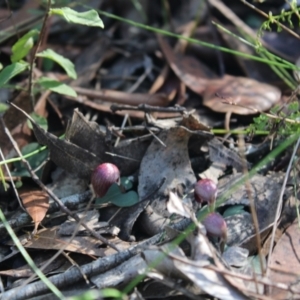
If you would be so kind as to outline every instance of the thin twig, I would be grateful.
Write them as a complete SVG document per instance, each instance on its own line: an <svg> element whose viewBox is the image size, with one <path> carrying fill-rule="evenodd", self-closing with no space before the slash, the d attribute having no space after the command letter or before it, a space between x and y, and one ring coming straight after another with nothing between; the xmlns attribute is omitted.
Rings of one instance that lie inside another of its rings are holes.
<svg viewBox="0 0 300 300"><path fill-rule="evenodd" d="M141 161L132 158L121 155L120 155L113 153L109 152L105 152L105 154L115 157L121 158L124 159L134 161L139 162Z"/></svg>
<svg viewBox="0 0 300 300"><path fill-rule="evenodd" d="M146 104L142 104L137 106L125 105L111 105L110 109L114 112L124 110L142 111L145 112L158 112L175 113L173 112L181 113L186 112L186 108L184 107L179 106L169 107L165 107L151 106Z"/></svg>
<svg viewBox="0 0 300 300"><path fill-rule="evenodd" d="M150 128L146 127L147 129L150 133L162 146L166 148L167 147L165 143L160 139L159 139L157 135L152 132Z"/></svg>
<svg viewBox="0 0 300 300"><path fill-rule="evenodd" d="M121 135L126 124L127 120L129 116L127 113L124 117L123 122L122 121L121 127L119 131L119 132ZM114 148L115 147L117 147L119 143L120 139L120 136L118 136L115 142Z"/></svg>
<svg viewBox="0 0 300 300"><path fill-rule="evenodd" d="M262 273L262 274L266 273L264 268L262 251L261 246L261 239L259 231L259 224L257 215L255 207L255 203L251 192L251 188L248 176L249 175L244 151L239 151L243 159L243 174L247 176L245 182L246 191L249 201L251 214L255 231L255 238L256 240L259 257L260 265ZM245 148L245 144L243 139L241 135L239 135L239 146L240 150ZM255 279L255 283L257 283L256 281Z"/></svg>
<svg viewBox="0 0 300 300"><path fill-rule="evenodd" d="M29 79L28 93L31 101L32 107L32 109L34 109L35 103L33 92L33 71L36 59L36 55L38 51L43 40L43 37L46 30L46 26L48 18L49 18L49 14L51 6L51 0L48 0L47 5L46 11L43 22L42 27L40 32L38 41L36 46L34 50L33 51L30 64Z"/></svg>

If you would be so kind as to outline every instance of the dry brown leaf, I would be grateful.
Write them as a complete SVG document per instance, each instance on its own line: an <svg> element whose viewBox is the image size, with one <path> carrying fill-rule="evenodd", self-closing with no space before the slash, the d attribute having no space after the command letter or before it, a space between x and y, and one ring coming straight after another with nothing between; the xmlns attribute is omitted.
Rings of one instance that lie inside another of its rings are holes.
<svg viewBox="0 0 300 300"><path fill-rule="evenodd" d="M26 210L33 220L33 221L35 225L34 226L33 235L35 235L37 231L38 226L44 218L48 210L49 206L49 197L47 193L43 191L37 190L32 190L34 191L25 192L21 194L20 193L20 197Z"/></svg>
<svg viewBox="0 0 300 300"><path fill-rule="evenodd" d="M57 250L63 249L67 251L79 253L87 255L99 256L101 257L109 255L115 253L115 250L109 247L103 247L103 243L93 237L87 236L75 236L71 241L70 237L63 237L58 234L59 227L52 227L54 228L47 229L45 228L39 231L35 238L25 241L27 242L22 245L26 248L38 249ZM109 239L111 243L115 244L118 249L123 250L128 248L134 244L132 243L125 242L116 237ZM19 238L22 240L26 238L26 236L24 236Z"/></svg>
<svg viewBox="0 0 300 300"><path fill-rule="evenodd" d="M199 61L193 57L179 54L175 53L165 40L159 36L158 39L163 52L170 66L174 72L185 84L187 86L193 91L198 94L202 94L206 88L207 83L209 79L207 78L215 78L216 76L204 65Z"/></svg>
<svg viewBox="0 0 300 300"><path fill-rule="evenodd" d="M222 78L208 81L203 97L203 104L213 110L217 112L225 113L230 112L242 115L257 114L255 113L268 110L280 100L281 94L279 89L271 85L259 82L253 79L242 77L236 77L227 75Z"/></svg>
<svg viewBox="0 0 300 300"><path fill-rule="evenodd" d="M293 298L292 294L274 287L270 292L270 296L275 297L276 295L276 299L299 299L300 289L299 279L299 275L300 259L300 254L299 235L300 231L298 221L297 221L292 224L282 236L275 247L271 257L271 262L270 267L274 268L270 274L270 278L271 282L282 283L287 284L294 291L299 295L295 298Z"/></svg>

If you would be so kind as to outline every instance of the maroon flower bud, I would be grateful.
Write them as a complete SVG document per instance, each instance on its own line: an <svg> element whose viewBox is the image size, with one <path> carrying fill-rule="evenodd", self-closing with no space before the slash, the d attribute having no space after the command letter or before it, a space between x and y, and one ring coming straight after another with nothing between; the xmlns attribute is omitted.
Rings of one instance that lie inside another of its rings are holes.
<svg viewBox="0 0 300 300"><path fill-rule="evenodd" d="M120 172L118 168L113 164L109 163L104 163L100 165L93 171L91 178L91 183L93 187L95 194L101 197L105 196L105 195L110 187L113 183L119 183L120 177Z"/></svg>
<svg viewBox="0 0 300 300"><path fill-rule="evenodd" d="M213 213L208 214L204 220L202 222L206 229L207 233L208 236L220 238L222 241L226 242L227 238L227 226L225 221L223 217L219 214L215 212L211 212Z"/></svg>
<svg viewBox="0 0 300 300"><path fill-rule="evenodd" d="M196 201L202 204L207 203L209 207L211 212L214 211L215 203L217 195L217 185L210 179L201 179L196 183L194 192L195 198Z"/></svg>

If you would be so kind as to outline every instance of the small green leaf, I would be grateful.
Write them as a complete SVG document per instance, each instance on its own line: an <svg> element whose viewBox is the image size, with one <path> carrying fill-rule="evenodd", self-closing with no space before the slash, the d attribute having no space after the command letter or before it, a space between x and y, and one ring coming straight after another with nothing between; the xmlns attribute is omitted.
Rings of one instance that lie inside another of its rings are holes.
<svg viewBox="0 0 300 300"><path fill-rule="evenodd" d="M15 187L18 189L22 187L23 186L23 182L20 180L19 180L15 182Z"/></svg>
<svg viewBox="0 0 300 300"><path fill-rule="evenodd" d="M129 177L121 177L121 183L123 187L124 187L126 191L130 190L133 186L132 179L131 181Z"/></svg>
<svg viewBox="0 0 300 300"><path fill-rule="evenodd" d="M74 89L67 85L61 82L54 80L50 78L44 77L40 77L36 82L42 86L43 88L48 89L57 93L69 96L76 97L77 95L76 91Z"/></svg>
<svg viewBox="0 0 300 300"><path fill-rule="evenodd" d="M36 37L39 33L39 31L35 29L34 29L30 31L22 37L12 46L12 50L11 61L14 62L20 61L21 59L25 57L32 48L34 44L34 37Z"/></svg>
<svg viewBox="0 0 300 300"><path fill-rule="evenodd" d="M64 7L62 8L56 8L50 9L50 14L55 14L63 17L67 22L72 23L78 24L95 27L99 27L104 28L104 25L98 14L96 10L91 10L84 12L78 12L68 7Z"/></svg>
<svg viewBox="0 0 300 300"><path fill-rule="evenodd" d="M48 123L46 118L39 115L34 112L30 114L30 115L35 122L42 128L46 131L47 131L48 127ZM28 127L31 129L33 129L31 122L28 119L27 123L28 121Z"/></svg>
<svg viewBox="0 0 300 300"><path fill-rule="evenodd" d="M66 71L67 75L73 79L76 79L77 77L77 76L74 65L69 59L65 58L57 53L50 49L47 49L42 52L38 53L36 56L40 57L44 57L52 60L59 64L62 68Z"/></svg>
<svg viewBox="0 0 300 300"><path fill-rule="evenodd" d="M29 163L32 169L34 170L38 167L47 159L49 151L48 149L45 150L40 152L34 155L27 158L27 160ZM14 176L27 177L31 177L31 176L21 161L14 162L15 170L10 173ZM22 148L22 154L25 155L30 153L40 148L40 145L37 143L30 143ZM43 169L44 168L40 168L36 173L37 177L41 177Z"/></svg>
<svg viewBox="0 0 300 300"><path fill-rule="evenodd" d="M119 207L128 207L133 206L133 205L138 203L139 202L139 198L137 193L134 191L130 191L117 197L110 202Z"/></svg>
<svg viewBox="0 0 300 300"><path fill-rule="evenodd" d="M0 73L0 87L1 87L5 84L11 79L28 68L29 64L24 62L25 63L15 62L17 63L13 63L5 67Z"/></svg>
<svg viewBox="0 0 300 300"><path fill-rule="evenodd" d="M130 191L126 193L122 193L118 185L117 184L113 184L109 189L105 196L101 198L96 198L96 199L95 203L98 204L111 203L117 206L122 207L128 207L138 203L139 199L138 194L134 191Z"/></svg>
<svg viewBox="0 0 300 300"><path fill-rule="evenodd" d="M105 288L100 291L100 292L103 298L113 298L120 299L124 298L124 294L118 290L113 288Z"/></svg>
<svg viewBox="0 0 300 300"><path fill-rule="evenodd" d="M244 205L235 205L231 206L224 211L223 216L224 218L235 215L242 214L246 212L244 209Z"/></svg>
<svg viewBox="0 0 300 300"><path fill-rule="evenodd" d="M6 111L9 107L8 105L4 103L0 103L0 114Z"/></svg>
<svg viewBox="0 0 300 300"><path fill-rule="evenodd" d="M115 198L121 195L122 193L118 185L116 184L112 184L104 197L100 198L96 198L96 199L95 203L98 204L108 203L112 201Z"/></svg>
<svg viewBox="0 0 300 300"><path fill-rule="evenodd" d="M69 300L84 300L101 299L105 298L120 299L125 299L124 294L121 292L115 289L111 288L104 288L106 289L99 290L93 289L76 296L68 297Z"/></svg>

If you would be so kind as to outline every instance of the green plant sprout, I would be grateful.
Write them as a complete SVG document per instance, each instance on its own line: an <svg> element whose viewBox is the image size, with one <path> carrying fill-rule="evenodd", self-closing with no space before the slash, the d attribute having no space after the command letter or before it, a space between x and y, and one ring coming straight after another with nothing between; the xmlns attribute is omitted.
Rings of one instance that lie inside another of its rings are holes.
<svg viewBox="0 0 300 300"><path fill-rule="evenodd" d="M278 105L272 108L269 114L262 113L257 117L253 119L253 123L249 125L248 130L250 134L265 130L269 131L269 134L275 134L279 138L285 138L294 134L300 134L300 118L299 105L298 101L294 101L287 104L284 108Z"/></svg>
<svg viewBox="0 0 300 300"><path fill-rule="evenodd" d="M291 18L295 15L296 16L298 17L299 21L298 26L300 26L300 18L299 14L300 12L300 8L297 7L297 2L298 1L294 0L291 2L289 2L290 8L289 12L283 9L279 15L273 15L271 11L270 13L269 11L268 18L265 22L263 22L260 28L257 33L258 37L262 37L265 30L272 31L271 26L271 25L276 24L278 33L279 32L281 32L285 26L279 22L287 22L291 30L295 27L293 22Z"/></svg>

